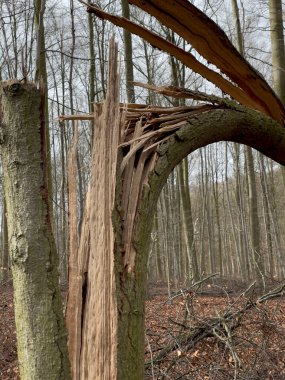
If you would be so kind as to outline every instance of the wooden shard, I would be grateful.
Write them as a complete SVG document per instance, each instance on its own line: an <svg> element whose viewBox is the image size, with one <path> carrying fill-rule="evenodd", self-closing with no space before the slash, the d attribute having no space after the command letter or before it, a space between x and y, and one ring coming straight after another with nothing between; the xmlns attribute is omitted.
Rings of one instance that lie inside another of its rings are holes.
<svg viewBox="0 0 285 380"><path fill-rule="evenodd" d="M143 27L124 18L106 13L94 5L81 0L79 1L87 6L87 11L95 14L100 18L105 19L138 35L156 47L175 57L187 66L217 86L241 104L262 112L283 123L285 119L285 108L280 100L264 79L239 53L232 44L222 29L192 4L186 0L169 1L161 0L146 1L142 0L134 0L128 1L144 10L185 39L209 62L213 64L231 80L228 80L217 72L209 68L197 60L191 53L187 52L161 37Z"/></svg>
<svg viewBox="0 0 285 380"><path fill-rule="evenodd" d="M230 95L235 99L242 104L255 109L262 110L258 103L254 101L241 89L226 79L221 75L202 64L190 53L183 50L175 45L143 27L136 24L124 18L106 13L93 4L88 4L82 1L79 2L87 5L88 12L93 13L100 18L105 19L120 27L122 27L141 37L158 49L162 50L177 58L188 67L205 78Z"/></svg>
<svg viewBox="0 0 285 380"><path fill-rule="evenodd" d="M208 17L191 3L187 0L177 0L173 1L157 0L130 0L129 2L139 7L158 19L162 23L178 34L191 44L207 61L215 65L245 92L255 103L260 106L255 109L262 109L264 113L270 116L276 120L283 123L285 118L285 109L280 100L265 80L241 55L232 44L222 29ZM231 94L235 99L239 101L236 97Z"/></svg>
<svg viewBox="0 0 285 380"><path fill-rule="evenodd" d="M76 375L78 372L78 351L77 347L81 344L78 340L78 330L79 332L81 327L78 323L78 319L74 317L77 313L78 308L80 303L78 297L80 296L78 293L79 284L80 270L78 259L77 221L77 155L78 133L78 125L75 129L73 148L68 150L68 193L69 219L69 252L68 271L69 289L67 302L66 319L67 328L69 332L68 341L68 348L72 371L72 377L76 379Z"/></svg>

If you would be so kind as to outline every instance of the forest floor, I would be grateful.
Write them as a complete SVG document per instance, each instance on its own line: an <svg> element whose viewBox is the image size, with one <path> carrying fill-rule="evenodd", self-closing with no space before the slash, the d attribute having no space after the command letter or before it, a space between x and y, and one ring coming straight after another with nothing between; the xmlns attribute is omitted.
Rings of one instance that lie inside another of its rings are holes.
<svg viewBox="0 0 285 380"><path fill-rule="evenodd" d="M259 290L253 287L245 294L246 287L236 282L210 282L183 290L178 290L168 293L166 284L153 284L149 287L148 298L146 302L146 380L162 379L177 380L195 379L208 380L227 380L232 379L243 380L285 380L285 296L281 296L283 291L278 294L278 290L273 294ZM0 286L0 380L19 380L16 348L16 343L13 302L13 293L11 282ZM259 295L267 293L266 299Z"/></svg>

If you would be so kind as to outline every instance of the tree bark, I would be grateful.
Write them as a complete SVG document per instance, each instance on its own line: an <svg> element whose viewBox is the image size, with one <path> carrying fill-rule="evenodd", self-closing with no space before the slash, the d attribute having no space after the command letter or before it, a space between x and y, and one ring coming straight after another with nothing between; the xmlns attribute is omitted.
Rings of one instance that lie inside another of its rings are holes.
<svg viewBox="0 0 285 380"><path fill-rule="evenodd" d="M272 68L274 90L281 100L284 105L285 103L285 51L284 42L283 23L282 0L269 0L270 26L270 34L271 42L272 58L272 62L273 70ZM281 170L284 187L285 187L285 167L281 165Z"/></svg>
<svg viewBox="0 0 285 380"><path fill-rule="evenodd" d="M50 142L49 125L48 102L48 87L47 74L46 61L45 40L45 36L44 17L46 0L34 0L34 19L36 34L37 45L36 50L36 63L35 82L39 84L42 88L44 95L45 113L44 111L45 119L45 140L46 146L45 150L47 166L47 181L49 196L49 206L51 219L52 219L53 209L53 204L52 200L53 192L52 173L51 160L51 153Z"/></svg>
<svg viewBox="0 0 285 380"><path fill-rule="evenodd" d="M181 196L182 208L182 214L183 222L182 226L185 238L186 245L186 249L190 268L189 267L190 276L193 282L199 281L199 272L197 256L195 243L194 230L191 201L190 194L189 186L188 163L187 156L181 163L178 167L179 173L178 178L178 182Z"/></svg>
<svg viewBox="0 0 285 380"><path fill-rule="evenodd" d="M8 236L7 224L6 205L5 196L4 194L3 204L2 225L2 237L1 235L2 241L2 247L1 258L1 268L2 266L0 273L0 282L4 281L3 282L7 281L9 272L9 257Z"/></svg>
<svg viewBox="0 0 285 380"><path fill-rule="evenodd" d="M0 92L3 118L1 122L1 153L4 176L4 186L6 198L10 258L13 277L16 325L20 374L22 380L66 380L70 379L69 365L66 342L67 336L64 324L62 305L58 282L58 261L50 221L47 186L46 181L46 164L44 114L44 102L39 91L32 83L22 83L15 81L10 81L1 83Z"/></svg>
<svg viewBox="0 0 285 380"><path fill-rule="evenodd" d="M285 104L285 75L284 71L285 67L285 54L284 41L282 9L282 0L269 0L270 24L270 32L272 53L273 79L273 83L276 94L280 97L281 101Z"/></svg>
<svg viewBox="0 0 285 380"><path fill-rule="evenodd" d="M256 278L261 279L264 275L264 260L261 254L260 245L260 226L258 212L258 206L256 178L254 166L254 159L252 150L248 145L245 149L245 160L247 168L248 175L249 193L249 206L251 238L251 243L252 253ZM237 3L237 0L232 0L232 11L233 17L235 21L235 25L237 34L237 46L238 50L243 57L244 55L244 48L243 39L240 22L239 11Z"/></svg>
<svg viewBox="0 0 285 380"><path fill-rule="evenodd" d="M262 256L260 248L260 227L258 211L258 204L257 199L258 195L256 182L256 178L254 166L254 162L253 153L251 148L247 146L245 152L245 156L248 174L249 194L249 209L250 221L251 241L251 245L253 257L255 273L256 278L260 280L264 277L264 259Z"/></svg>
<svg viewBox="0 0 285 380"><path fill-rule="evenodd" d="M89 54L90 58L89 75L89 112L92 113L94 112L95 90L95 76L96 72L95 57L95 52L94 43L95 45L94 36L94 18L93 14L89 13L88 16L89 41ZM91 135L91 144L92 146L94 135L94 130L95 124L93 119L90 123ZM92 3L90 2L92 1L88 0L88 3Z"/></svg>
<svg viewBox="0 0 285 380"><path fill-rule="evenodd" d="M132 53L133 55L132 40L132 34L128 31L125 29L123 30L124 42L125 61L126 81L126 85L127 97L128 103L135 103L135 91L133 83L134 81L133 64ZM129 4L127 0L121 0L122 12L123 17L129 20L130 18L130 11Z"/></svg>

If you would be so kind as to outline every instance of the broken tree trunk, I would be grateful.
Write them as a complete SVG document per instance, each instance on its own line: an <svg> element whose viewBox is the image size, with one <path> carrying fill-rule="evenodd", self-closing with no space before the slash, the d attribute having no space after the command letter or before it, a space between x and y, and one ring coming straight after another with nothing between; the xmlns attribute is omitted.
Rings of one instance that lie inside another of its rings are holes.
<svg viewBox="0 0 285 380"><path fill-rule="evenodd" d="M69 363L66 344L67 336L64 324L63 313L59 284L57 255L49 215L49 200L46 180L47 176L44 108L44 104L41 92L31 83L22 83L15 80L1 83L0 90L1 107L0 132L1 136L0 141L1 155L3 167L5 196L6 201L10 260L13 277L15 313L19 364L21 379L26 380L70 380Z"/></svg>
<svg viewBox="0 0 285 380"><path fill-rule="evenodd" d="M89 260L86 287L86 302L83 306L82 343L80 361L80 379L116 379L117 367L117 334L118 316L114 270L114 256L115 238L112 223L112 215L115 196L117 156L120 134L120 125L118 101L119 91L117 65L117 52L114 39L112 39L109 60L110 64L108 80L110 87L108 88L106 100L102 107L97 106L95 110L95 121L90 190L90 200L89 219L90 237Z"/></svg>
<svg viewBox="0 0 285 380"><path fill-rule="evenodd" d="M120 111L118 100L117 54L113 41L111 45L113 50L110 60L108 95L105 103L96 105L94 147L92 165L91 184L89 190L78 257L77 303L67 306L73 308L74 323L69 331L70 339L74 339L73 354L74 379L87 380L95 379L140 380L144 379L144 302L148 251L154 211L160 192L170 173L178 163L190 153L203 146L220 141L233 141L250 145L279 162L284 164L285 130L282 125L263 114L230 101L209 97L209 104L187 107L166 108L141 105L127 105ZM77 119L90 119L90 115L76 115ZM179 96L179 89L175 88L176 96ZM197 96L188 91L187 96ZM180 92L185 97L185 89ZM208 99L204 94L203 101Z"/></svg>
<svg viewBox="0 0 285 380"><path fill-rule="evenodd" d="M117 335L118 317L114 269L114 254L115 240L112 222L112 214L114 206L116 179L117 155L120 136L120 127L118 95L117 50L113 39L110 50L109 89L105 103L95 106L95 124L91 170L91 180L87 196L78 252L73 249L70 254L70 262L77 264L77 274L75 273L76 265L73 266L73 275L69 283L74 291L68 299L67 309L69 337L69 352L71 360L73 377L75 380L82 379L117 379Z"/></svg>

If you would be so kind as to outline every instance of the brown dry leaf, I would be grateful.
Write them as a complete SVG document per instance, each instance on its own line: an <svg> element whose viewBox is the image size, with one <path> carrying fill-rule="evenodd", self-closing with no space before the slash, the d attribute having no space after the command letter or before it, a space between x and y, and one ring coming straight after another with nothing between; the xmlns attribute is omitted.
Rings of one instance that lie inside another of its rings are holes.
<svg viewBox="0 0 285 380"><path fill-rule="evenodd" d="M199 350L195 350L191 355L192 358L197 358L199 355Z"/></svg>

